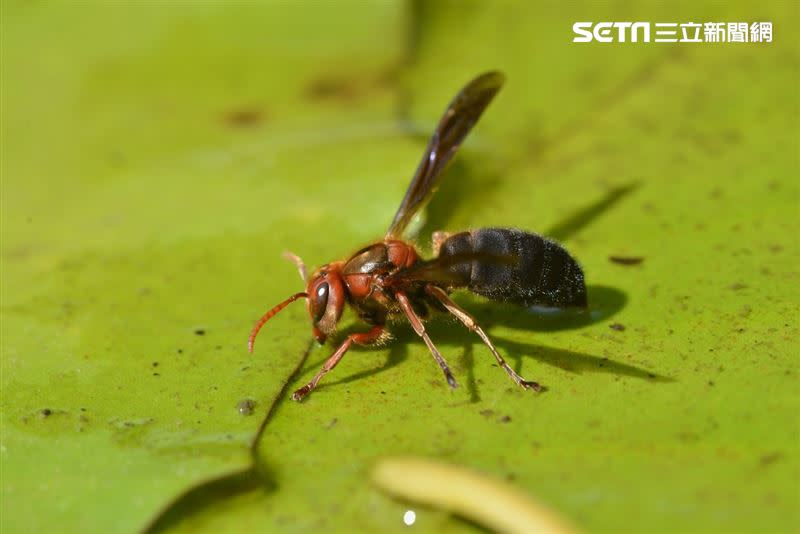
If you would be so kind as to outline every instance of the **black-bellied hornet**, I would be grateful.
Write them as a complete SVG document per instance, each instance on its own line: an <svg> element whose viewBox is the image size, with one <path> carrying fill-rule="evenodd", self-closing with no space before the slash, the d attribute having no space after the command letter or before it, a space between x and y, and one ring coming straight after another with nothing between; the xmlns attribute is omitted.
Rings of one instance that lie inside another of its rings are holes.
<svg viewBox="0 0 800 534"><path fill-rule="evenodd" d="M433 259L422 259L414 244L401 239L413 216L430 200L446 167L468 133L504 83L505 77L501 72L488 72L469 82L453 99L436 128L402 202L384 238L357 251L347 259L324 264L308 277L302 260L293 254L286 255L296 263L307 289L293 295L270 310L256 323L250 335L248 347L251 352L258 332L267 321L293 301L304 298L311 318L313 335L321 345L334 331L347 303L352 306L369 331L349 334L309 383L294 392L292 399L299 401L313 390L325 374L336 366L353 343L366 346L387 340L386 324L389 318L405 317L427 346L452 389L458 385L446 362L428 335L423 321L432 309L450 313L482 339L500 365L520 387L541 390L537 382L526 380L510 367L472 316L449 298L450 291L463 288L493 300L509 302L524 306L587 307L583 270L562 246L544 237L517 229L487 228L451 234L436 231L433 236Z"/></svg>

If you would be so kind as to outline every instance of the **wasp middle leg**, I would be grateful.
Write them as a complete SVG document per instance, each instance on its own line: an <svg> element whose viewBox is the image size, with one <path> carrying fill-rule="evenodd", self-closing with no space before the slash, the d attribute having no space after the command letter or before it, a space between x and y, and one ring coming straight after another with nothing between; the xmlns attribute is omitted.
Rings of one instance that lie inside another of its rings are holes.
<svg viewBox="0 0 800 534"><path fill-rule="evenodd" d="M413 307L408 298L403 292L397 292L396 295L401 307L415 331L425 342L435 360L442 370L450 387L457 388L457 383L448 365L433 343L425 330L424 324L413 309Z"/></svg>
<svg viewBox="0 0 800 534"><path fill-rule="evenodd" d="M444 290L439 287L432 284L428 284L425 289L428 294L435 298L453 315L458 319L470 330L477 333L495 357L498 363L508 374L514 381L518 385L526 389L532 389L536 391L541 391L542 387L536 381L529 381L525 379L517 373L509 366L496 349L489 338L471 315L452 301Z"/></svg>

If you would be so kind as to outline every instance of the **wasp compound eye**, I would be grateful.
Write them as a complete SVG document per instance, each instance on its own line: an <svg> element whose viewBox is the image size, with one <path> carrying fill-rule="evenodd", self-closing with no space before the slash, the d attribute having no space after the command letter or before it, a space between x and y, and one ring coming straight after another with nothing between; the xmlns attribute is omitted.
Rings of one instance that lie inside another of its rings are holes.
<svg viewBox="0 0 800 534"><path fill-rule="evenodd" d="M319 285L312 296L313 300L314 322L319 322L322 318L326 310L327 306L329 291L329 284L326 282Z"/></svg>

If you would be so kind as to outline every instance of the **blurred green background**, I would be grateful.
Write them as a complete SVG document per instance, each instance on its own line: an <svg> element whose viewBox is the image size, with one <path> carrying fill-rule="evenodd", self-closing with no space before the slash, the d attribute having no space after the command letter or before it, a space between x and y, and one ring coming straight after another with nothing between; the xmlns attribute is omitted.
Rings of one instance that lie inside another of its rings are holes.
<svg viewBox="0 0 800 534"><path fill-rule="evenodd" d="M798 386L798 22L796 2L556 2L118 3L6 1L2 3L2 191L2 445L2 531L132 531L150 524L176 530L401 531L404 510L417 510L416 531L473 531L480 527L439 510L394 501L370 486L367 473L378 457L401 453L440 458L510 481L588 531L797 531L800 524ZM332 348L316 348L302 361L310 330L303 305L289 308L265 329L252 356L244 343L252 323L266 309L303 286L281 251L291 249L313 266L339 258L384 233L439 116L457 89L488 68L506 72L507 84L464 146L430 207L420 245L433 230L510 225L556 237L583 263L589 288L591 316L544 316L459 294L517 370L549 387L541 396L515 389L477 338L452 322L433 322L429 330L463 386L451 393L422 343L403 325L387 347L353 350L303 405L289 401L287 392L308 381ZM572 23L582 21L773 22L774 38L770 44L572 44ZM252 471L248 447L267 411L274 410L255 449L258 471ZM608 261L611 255L644 257L640 266L624 266ZM256 402L253 416L242 415L236 407L245 398Z"/></svg>

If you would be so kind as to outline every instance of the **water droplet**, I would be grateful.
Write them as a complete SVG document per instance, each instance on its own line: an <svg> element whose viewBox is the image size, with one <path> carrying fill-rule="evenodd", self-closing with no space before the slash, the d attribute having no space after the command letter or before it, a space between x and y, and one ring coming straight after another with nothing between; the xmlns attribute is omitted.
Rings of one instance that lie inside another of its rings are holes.
<svg viewBox="0 0 800 534"><path fill-rule="evenodd" d="M403 520L405 524L405 525L410 526L414 524L416 519L416 513L412 510L408 510L404 513Z"/></svg>

